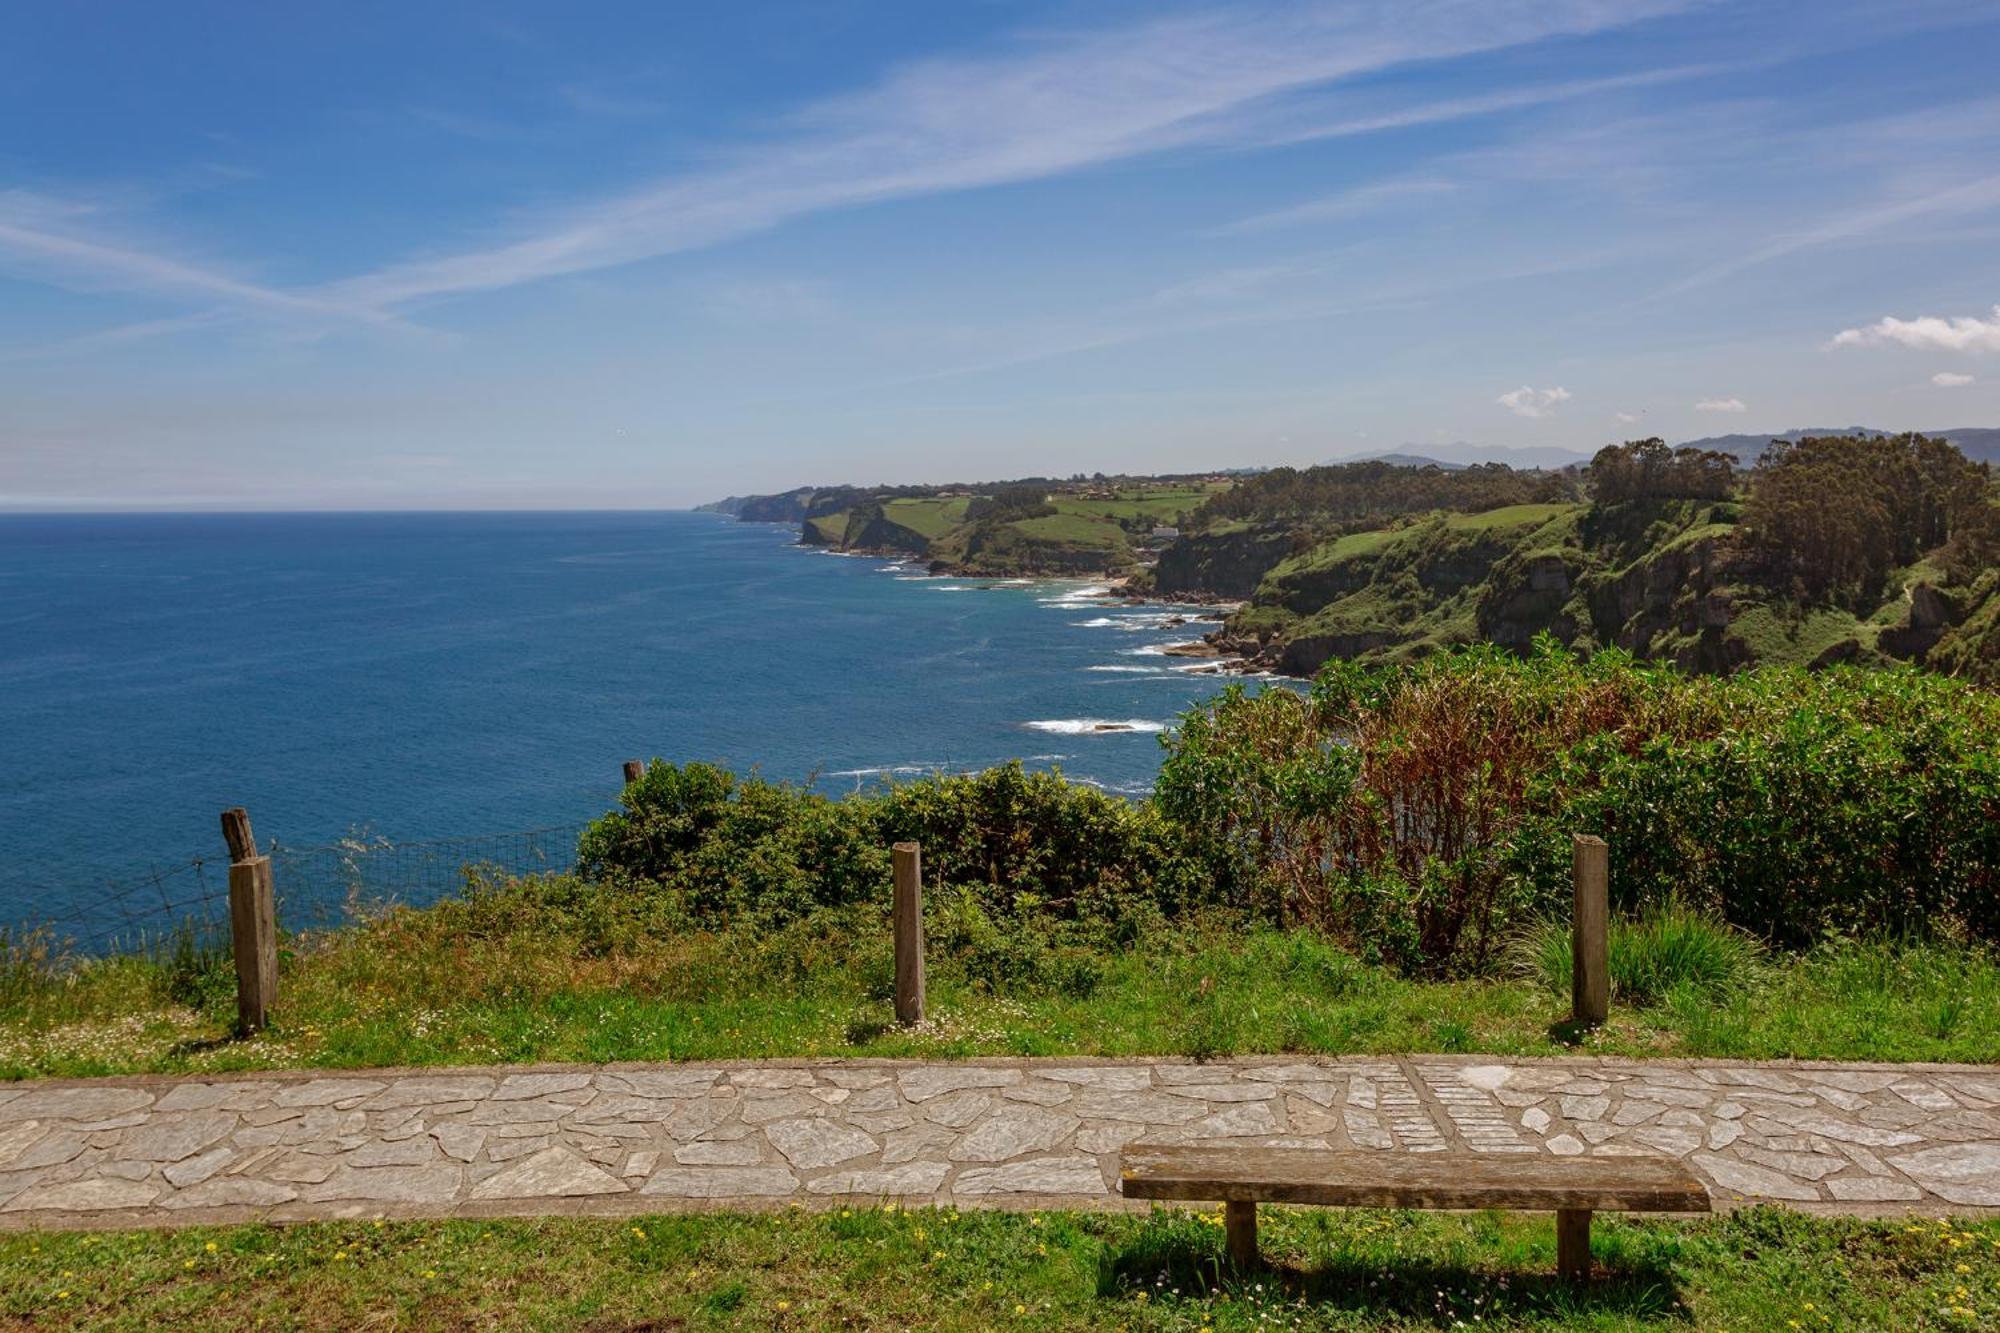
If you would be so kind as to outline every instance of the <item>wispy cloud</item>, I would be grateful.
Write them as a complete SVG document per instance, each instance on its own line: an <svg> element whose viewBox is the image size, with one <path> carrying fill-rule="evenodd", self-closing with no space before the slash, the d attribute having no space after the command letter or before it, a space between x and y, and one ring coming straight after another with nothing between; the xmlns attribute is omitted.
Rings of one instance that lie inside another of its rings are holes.
<svg viewBox="0 0 2000 1333"><path fill-rule="evenodd" d="M1951 372L1938 372L1932 376L1930 382L1935 386L1943 388L1953 388L1967 386L1975 382L1975 377L1970 374Z"/></svg>
<svg viewBox="0 0 2000 1333"><path fill-rule="evenodd" d="M1888 316L1870 325L1842 330L1830 340L1833 347L1896 345L1913 349L1967 353L2000 352L2000 305L1995 305L1991 320L1970 316L1946 317L1923 316L1908 320Z"/></svg>
<svg viewBox="0 0 2000 1333"><path fill-rule="evenodd" d="M1459 187L1451 181L1427 179L1389 181L1355 188L1288 207L1246 217L1218 228L1218 234L1246 234L1297 226L1341 221L1365 215L1413 198L1433 197L1453 191Z"/></svg>
<svg viewBox="0 0 2000 1333"><path fill-rule="evenodd" d="M86 231L95 210L44 197L12 192L0 196L0 263L52 283L89 290L110 290L216 301L236 310L343 324L356 322L395 327L409 327L397 314L367 305L258 284L167 254L90 236ZM150 327L166 332L174 321L152 321Z"/></svg>
<svg viewBox="0 0 2000 1333"><path fill-rule="evenodd" d="M1425 0L1396 6L1271 5L1042 40L993 57L927 61L904 68L867 91L818 103L790 119L791 132L725 163L575 210L507 243L393 266L329 287L333 298L381 308L500 288L710 246L810 214L926 194L1036 180L1169 149L1240 143L1247 129L1237 115L1258 103L1394 66L1440 60L1622 26L1685 7L1684 0Z"/></svg>
<svg viewBox="0 0 2000 1333"><path fill-rule="evenodd" d="M1495 402L1516 415L1528 419L1541 419L1555 414L1563 404L1573 397L1570 391L1560 386L1539 389L1524 385L1497 396Z"/></svg>
<svg viewBox="0 0 2000 1333"><path fill-rule="evenodd" d="M1948 188L1846 212L1816 226L1781 235L1740 255L1706 266L1658 293L1659 297L1678 295L1727 279L1749 269L1811 249L1858 238L1931 217L1976 214L2000 205L2000 173Z"/></svg>
<svg viewBox="0 0 2000 1333"><path fill-rule="evenodd" d="M1749 407L1742 399L1735 397L1700 400L1694 404L1694 410L1705 413L1734 415L1746 413Z"/></svg>

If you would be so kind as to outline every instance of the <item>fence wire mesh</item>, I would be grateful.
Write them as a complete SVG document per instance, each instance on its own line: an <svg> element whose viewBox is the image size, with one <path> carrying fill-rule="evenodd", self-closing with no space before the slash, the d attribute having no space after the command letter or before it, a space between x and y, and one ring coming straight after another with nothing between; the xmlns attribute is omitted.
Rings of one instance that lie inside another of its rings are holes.
<svg viewBox="0 0 2000 1333"><path fill-rule="evenodd" d="M266 850L272 861L280 929L323 929L349 922L365 912L393 903L424 906L463 890L471 873L499 877L564 872L575 867L577 839L587 825L571 824L533 830L426 841L399 842L361 833L329 844L298 846L274 840Z"/></svg>
<svg viewBox="0 0 2000 1333"><path fill-rule="evenodd" d="M280 931L335 928L390 904L427 905L463 890L471 873L500 877L563 872L575 867L577 840L587 824L577 823L531 830L434 840L400 842L361 832L328 844L294 844L275 838L259 849L271 859ZM147 865L115 877L75 885L68 893L69 904L54 914L30 913L12 933L16 942L37 934L49 948L87 955L155 952L165 945L190 942L203 947L228 943L228 856L219 852L209 857L194 855Z"/></svg>

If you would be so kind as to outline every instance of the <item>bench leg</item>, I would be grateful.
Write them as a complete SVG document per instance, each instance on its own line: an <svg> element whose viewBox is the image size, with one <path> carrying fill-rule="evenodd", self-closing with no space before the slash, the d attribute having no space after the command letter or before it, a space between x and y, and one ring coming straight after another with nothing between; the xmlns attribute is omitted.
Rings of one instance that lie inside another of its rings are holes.
<svg viewBox="0 0 2000 1333"><path fill-rule="evenodd" d="M1247 1270L1255 1266L1257 1261L1257 1222L1255 1201L1225 1201L1225 1230L1227 1251L1230 1262L1239 1270Z"/></svg>
<svg viewBox="0 0 2000 1333"><path fill-rule="evenodd" d="M1556 1213L1559 1276L1565 1280L1576 1281L1588 1280L1592 1264L1590 1243L1591 1209L1563 1209Z"/></svg>

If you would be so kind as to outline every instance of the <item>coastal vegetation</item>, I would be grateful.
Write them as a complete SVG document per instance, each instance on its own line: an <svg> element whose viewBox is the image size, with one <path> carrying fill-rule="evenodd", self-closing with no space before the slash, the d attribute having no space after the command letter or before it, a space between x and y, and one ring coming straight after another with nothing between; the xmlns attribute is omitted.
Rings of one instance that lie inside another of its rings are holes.
<svg viewBox="0 0 2000 1333"><path fill-rule="evenodd" d="M1968 678L2000 679L2000 500L1990 468L1940 438L1859 434L1778 438L1746 469L1737 453L1638 440L1601 449L1587 466L1546 471L1368 462L1200 478L1033 479L986 486L811 490L723 502L739 518L797 523L807 544L922 560L937 572L982 576L1054 574L1126 576L1133 592L1174 599L1240 602L1210 644L1249 666L1308 678L1330 659L1399 663L1479 642L1522 653L1543 633L1584 655L1606 646L1699 673L1722 673L1750 666L1915 663Z"/></svg>
<svg viewBox="0 0 2000 1333"><path fill-rule="evenodd" d="M13 1076L246 1067L831 1055L1101 1054L1451 1050L1770 1057L1985 1060L2000 1043L2000 696L1920 671L1758 669L1730 677L1693 677L1610 653L1582 661L1546 642L1525 660L1491 649L1439 655L1411 668L1331 666L1311 693L1233 691L1190 713L1170 736L1158 795L1132 802L1018 766L904 782L837 798L700 764L655 763L582 838L574 873L511 879L473 875L464 894L426 908L380 907L346 928L289 937L277 1025L253 1040L226 1042L235 982L226 956L191 939L135 956L80 961L38 939L15 941L0 976L0 1073ZM1600 1032L1570 1032L1556 936L1567 916L1569 838L1602 832L1613 847L1615 1016ZM932 1023L913 1032L889 1024L888 846L905 839L924 847Z"/></svg>
<svg viewBox="0 0 2000 1333"><path fill-rule="evenodd" d="M1219 1213L1164 1210L1147 1215L887 1207L807 1212L476 1221L354 1221L153 1231L16 1233L0 1241L0 1318L23 1326L120 1330L190 1327L343 1330L363 1327L612 1329L897 1327L947 1330L1124 1328L1140 1333L1229 1333L1247 1329L1980 1328L2000 1319L2000 1222L1833 1218L1758 1207L1690 1224L1612 1216L1597 1221L1595 1242L1608 1271L1584 1292L1544 1276L1555 1261L1554 1223L1548 1216L1264 1208L1260 1239L1273 1270L1239 1278L1222 1268Z"/></svg>

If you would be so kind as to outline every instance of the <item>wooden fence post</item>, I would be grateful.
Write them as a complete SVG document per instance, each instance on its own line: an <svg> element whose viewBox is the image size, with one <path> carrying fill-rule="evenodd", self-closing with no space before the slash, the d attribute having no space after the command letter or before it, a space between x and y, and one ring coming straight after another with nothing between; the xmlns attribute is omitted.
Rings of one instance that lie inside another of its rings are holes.
<svg viewBox="0 0 2000 1333"><path fill-rule="evenodd" d="M273 875L269 857L258 855L247 811L239 807L222 812L222 827L232 860L228 876L231 937L238 982L238 1032L246 1036L265 1027L277 997L277 953Z"/></svg>
<svg viewBox="0 0 2000 1333"><path fill-rule="evenodd" d="M920 848L917 843L895 843L892 852L894 879L893 916L895 972L895 1017L900 1024L921 1024L924 1014L924 954Z"/></svg>
<svg viewBox="0 0 2000 1333"><path fill-rule="evenodd" d="M645 766L641 760L628 760L623 762L623 771L624 781L627 786L638 781L644 776Z"/></svg>
<svg viewBox="0 0 2000 1333"><path fill-rule="evenodd" d="M1573 969L1573 1020L1594 1025L1603 1023L1608 1015L1609 990L1608 957L1608 846L1600 837L1574 834L1573 849L1574 905L1572 953Z"/></svg>

